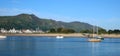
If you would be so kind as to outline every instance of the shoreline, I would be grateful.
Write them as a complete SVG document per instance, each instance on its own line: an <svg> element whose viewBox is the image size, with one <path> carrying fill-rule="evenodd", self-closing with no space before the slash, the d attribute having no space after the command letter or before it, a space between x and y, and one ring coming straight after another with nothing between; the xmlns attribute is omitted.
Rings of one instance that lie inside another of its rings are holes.
<svg viewBox="0 0 120 56"><path fill-rule="evenodd" d="M0 34L0 35L9 36L53 36L54 37L60 35L67 37L71 36L72 37L87 37L80 33L72 33L68 34L58 33L45 33L43 34ZM99 36L107 38L120 38L120 34L103 34L99 35ZM94 34L95 36L97 35L95 34ZM91 33L90 35L92 35Z"/></svg>
<svg viewBox="0 0 120 56"><path fill-rule="evenodd" d="M80 37L86 37L81 34L76 33L74 34L75 33L70 34L66 34L58 33L49 33L37 34L33 34L29 33L31 34L27 33L29 34L0 34L0 35L9 36L53 36L54 37L60 35L67 37L71 36Z"/></svg>

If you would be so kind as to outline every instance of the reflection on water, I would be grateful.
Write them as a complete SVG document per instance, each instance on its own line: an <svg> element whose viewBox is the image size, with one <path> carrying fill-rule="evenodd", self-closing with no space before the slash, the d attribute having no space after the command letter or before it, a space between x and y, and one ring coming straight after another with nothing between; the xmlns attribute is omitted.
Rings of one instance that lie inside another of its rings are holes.
<svg viewBox="0 0 120 56"><path fill-rule="evenodd" d="M25 40L24 39L26 38L22 38L18 39L20 38L17 39L13 37L14 38L8 38L4 40L0 41L0 49L1 53L0 54L3 56L15 56L19 55L22 56L26 56L27 55L28 56L33 54L34 52L34 50L35 46L34 48L35 42L35 41L31 39L33 38L29 38ZM31 42L31 40L32 40L32 41Z"/></svg>
<svg viewBox="0 0 120 56"><path fill-rule="evenodd" d="M74 38L76 37L72 38L74 37L68 38L58 39L50 37L31 37L27 36L29 37L19 36L10 36L5 39L3 40L0 40L0 56L120 56L120 39L118 38L107 38L102 42L96 42L98 43L91 42L87 42L87 38Z"/></svg>

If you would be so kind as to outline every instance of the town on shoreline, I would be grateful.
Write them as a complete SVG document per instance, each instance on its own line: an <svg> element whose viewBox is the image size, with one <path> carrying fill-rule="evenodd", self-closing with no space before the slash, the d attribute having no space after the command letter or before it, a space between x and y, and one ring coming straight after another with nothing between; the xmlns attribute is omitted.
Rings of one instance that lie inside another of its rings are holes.
<svg viewBox="0 0 120 56"><path fill-rule="evenodd" d="M17 30L13 28L13 29L8 30L2 29L0 31L0 35L11 36L56 36L60 35L64 36L68 37L66 36L80 37L88 37L88 35L91 36L93 36L93 33L53 33L45 32L41 30L37 29L38 30L32 30L28 29L24 30ZM106 37L116 38L120 38L120 34L100 34L98 35L105 38ZM94 36L97 36L97 34L94 34Z"/></svg>

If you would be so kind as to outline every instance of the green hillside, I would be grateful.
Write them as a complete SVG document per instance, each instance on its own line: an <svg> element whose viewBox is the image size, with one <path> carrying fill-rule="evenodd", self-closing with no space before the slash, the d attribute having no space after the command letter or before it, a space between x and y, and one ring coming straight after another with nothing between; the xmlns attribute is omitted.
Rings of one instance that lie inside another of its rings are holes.
<svg viewBox="0 0 120 56"><path fill-rule="evenodd" d="M53 28L65 28L72 29L78 32L82 30L91 30L93 26L87 23L80 22L74 21L76 22L68 22L56 21L51 19L47 19L39 18L36 16L32 14L18 14L20 15L12 16L0 16L0 28L11 29L13 28L18 29L36 29L38 27L43 30L45 31L50 29Z"/></svg>

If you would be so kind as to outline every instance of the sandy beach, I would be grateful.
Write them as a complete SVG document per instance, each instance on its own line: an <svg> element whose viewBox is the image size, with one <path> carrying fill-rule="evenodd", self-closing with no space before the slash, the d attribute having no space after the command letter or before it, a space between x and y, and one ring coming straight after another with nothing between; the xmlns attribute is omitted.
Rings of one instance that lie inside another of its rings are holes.
<svg viewBox="0 0 120 56"><path fill-rule="evenodd" d="M88 37L83 35L84 34L78 33L66 34L54 33L45 33L43 34L0 34L0 35L11 36L56 36L61 35L67 37L71 36L76 37ZM120 34L103 34L99 35L99 36L107 38L107 37L112 38L120 38ZM95 36L97 35L95 34L94 34ZM92 34L91 35L92 37Z"/></svg>
<svg viewBox="0 0 120 56"><path fill-rule="evenodd" d="M65 34L53 33L46 33L44 34L0 34L0 35L11 36L56 36L60 35L65 36L71 36L80 37L84 37L84 35L78 33L72 34Z"/></svg>

